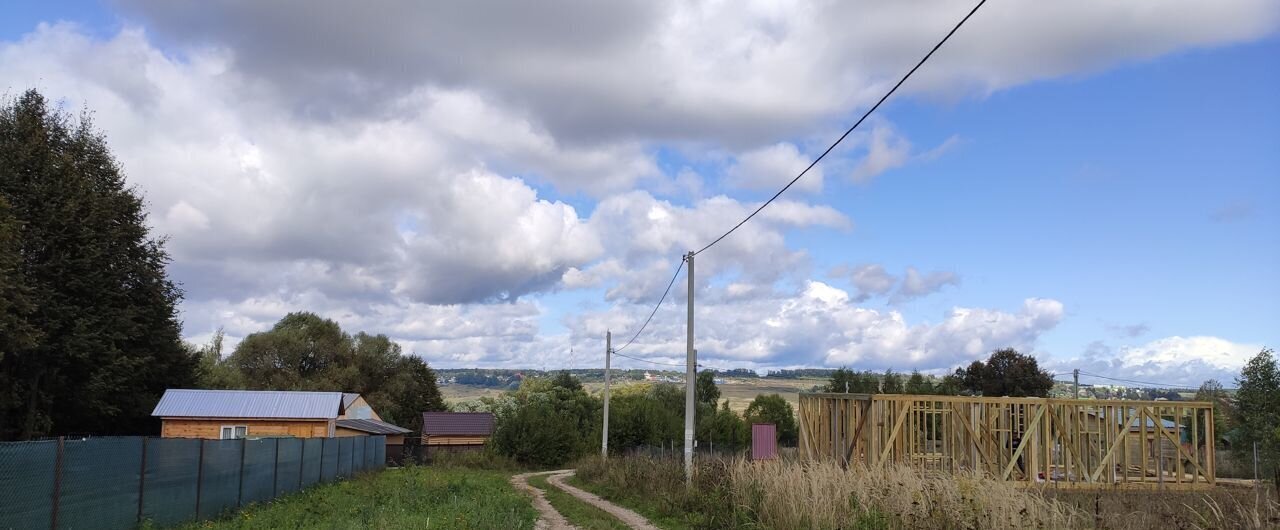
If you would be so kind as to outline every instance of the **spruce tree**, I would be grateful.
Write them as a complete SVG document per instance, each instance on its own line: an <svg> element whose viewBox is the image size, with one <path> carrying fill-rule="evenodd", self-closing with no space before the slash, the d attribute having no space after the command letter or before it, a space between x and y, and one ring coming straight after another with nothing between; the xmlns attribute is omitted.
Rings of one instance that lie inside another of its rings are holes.
<svg viewBox="0 0 1280 530"><path fill-rule="evenodd" d="M75 120L50 105L33 89L0 107L0 198L9 203L4 230L18 234L0 245L8 263L4 285L21 289L30 303L24 319L34 330L22 344L8 345L0 362L0 387L7 389L0 404L0 437L8 439L67 433L118 434L151 434L156 426L148 415L165 388L189 386L194 382L196 360L182 345L176 310L182 292L166 276L167 255L162 240L149 234L144 203L138 191L129 187L102 134L95 130L87 114ZM11 336L10 320L0 320L0 336Z"/></svg>

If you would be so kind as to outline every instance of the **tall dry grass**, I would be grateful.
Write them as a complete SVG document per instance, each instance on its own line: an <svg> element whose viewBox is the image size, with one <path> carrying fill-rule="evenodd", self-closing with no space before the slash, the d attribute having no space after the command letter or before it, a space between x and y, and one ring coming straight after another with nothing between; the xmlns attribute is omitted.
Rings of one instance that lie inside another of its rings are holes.
<svg viewBox="0 0 1280 530"><path fill-rule="evenodd" d="M942 529L1012 529L1039 528L1050 529L1079 527L1093 522L1085 513L1069 505L1044 498L1036 493L975 474L940 474L904 467L847 470L828 462L791 463L738 461L730 467L733 498L739 508L752 512L748 518L767 528L843 529L860 527Z"/></svg>

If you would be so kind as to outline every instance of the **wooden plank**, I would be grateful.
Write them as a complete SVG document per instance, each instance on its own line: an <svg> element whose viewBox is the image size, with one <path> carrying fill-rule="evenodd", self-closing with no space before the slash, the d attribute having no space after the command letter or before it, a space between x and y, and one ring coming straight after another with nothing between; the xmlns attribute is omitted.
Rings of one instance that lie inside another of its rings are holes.
<svg viewBox="0 0 1280 530"><path fill-rule="evenodd" d="M1008 464L1001 475L1001 480L1008 480L1011 473L1017 462L1018 457L1022 454L1028 442L1032 438L1024 431L1023 436L1012 456ZM1040 406L1033 418L1027 426L1026 430L1028 431L1038 425L1045 411L1045 406ZM1033 469L1029 465L1027 469Z"/></svg>
<svg viewBox="0 0 1280 530"><path fill-rule="evenodd" d="M1108 450L1103 456L1098 467L1091 475L1092 481L1096 481L1102 470L1106 467L1117 448L1126 442L1128 431L1136 417L1136 415L1123 422L1113 438L1113 442Z"/></svg>
<svg viewBox="0 0 1280 530"><path fill-rule="evenodd" d="M883 466L884 459L887 458L894 445L893 444L897 437L905 420L907 415L910 411L910 407L903 407L901 412L898 415L885 443L885 447L879 457L880 459L879 464Z"/></svg>

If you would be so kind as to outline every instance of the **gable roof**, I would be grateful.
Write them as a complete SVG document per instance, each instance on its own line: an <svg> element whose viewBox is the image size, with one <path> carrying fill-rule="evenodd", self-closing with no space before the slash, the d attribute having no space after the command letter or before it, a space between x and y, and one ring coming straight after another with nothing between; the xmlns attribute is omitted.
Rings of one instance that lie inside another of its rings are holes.
<svg viewBox="0 0 1280 530"><path fill-rule="evenodd" d="M354 401L360 397L360 393L342 393L342 404L344 409L349 408Z"/></svg>
<svg viewBox="0 0 1280 530"><path fill-rule="evenodd" d="M371 419L340 419L335 422L337 427L345 428L373 434L402 434L409 433L410 430L382 421Z"/></svg>
<svg viewBox="0 0 1280 530"><path fill-rule="evenodd" d="M161 417L256 418L312 419L336 419L343 411L342 393L334 392L214 390L168 389L152 412L152 416Z"/></svg>
<svg viewBox="0 0 1280 530"><path fill-rule="evenodd" d="M490 413L435 412L434 412L423 412L423 435L471 435L488 436L492 434L494 423L494 416Z"/></svg>

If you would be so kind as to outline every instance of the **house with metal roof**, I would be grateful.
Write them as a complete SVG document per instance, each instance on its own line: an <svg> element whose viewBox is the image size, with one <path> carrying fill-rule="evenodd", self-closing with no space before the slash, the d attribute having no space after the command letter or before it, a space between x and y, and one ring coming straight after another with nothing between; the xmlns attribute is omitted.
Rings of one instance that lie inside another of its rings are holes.
<svg viewBox="0 0 1280 530"><path fill-rule="evenodd" d="M401 443L408 430L383 421L359 394L334 392L234 390L168 389L151 414L162 420L161 437L175 438L233 439L255 437L288 437L305 438L370 435L388 435L388 443Z"/></svg>
<svg viewBox="0 0 1280 530"><path fill-rule="evenodd" d="M470 450L483 448L492 434L494 427L494 415L489 413L451 412L423 412L422 445L428 446L428 451L437 450Z"/></svg>

